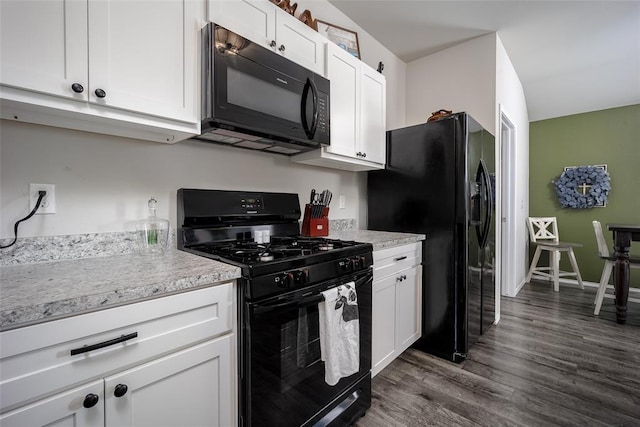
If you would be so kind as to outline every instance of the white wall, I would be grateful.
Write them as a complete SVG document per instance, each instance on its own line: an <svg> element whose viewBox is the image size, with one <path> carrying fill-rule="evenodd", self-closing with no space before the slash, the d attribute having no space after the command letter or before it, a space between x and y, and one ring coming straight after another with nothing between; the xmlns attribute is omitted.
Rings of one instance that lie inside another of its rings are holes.
<svg viewBox="0 0 640 427"><path fill-rule="evenodd" d="M28 183L56 184L57 213L53 215L38 215L20 225L19 236L26 237L109 232L135 229L132 221L146 216L146 204L151 195L159 201L158 215L170 219L174 228L176 219L175 192L182 187L291 192L298 193L303 204L311 188L332 190L336 200L341 194L346 196L346 209L340 210L335 202L330 213L330 219L357 218L364 227L366 204L366 174L294 164L285 156L260 153L193 141L185 141L169 145L2 120L0 124L0 238L13 237L13 223L28 213ZM358 32L362 60L375 69L379 60L385 64L384 74L387 80L387 124L396 128L404 124L405 108L405 64L387 50L326 0L305 0L298 3L297 14L308 8L314 17Z"/></svg>
<svg viewBox="0 0 640 427"><path fill-rule="evenodd" d="M329 218L357 218L359 214L359 199L362 186L356 173L312 167L291 163L288 157L256 152L195 141L186 141L170 145L2 120L0 133L1 143L1 183L2 237L13 237L13 223L28 213L28 183L51 183L56 185L57 214L53 215L39 215L21 224L19 233L21 237L135 230L133 221L147 216L147 201L152 195L159 201L158 216L171 219L172 227L176 226L176 191L179 187L289 192L298 193L302 203L306 201L311 188L321 189L328 188L336 195L344 194L347 200L346 209L340 210L335 203Z"/></svg>
<svg viewBox="0 0 640 427"><path fill-rule="evenodd" d="M512 273L509 282L518 286L524 281L527 265L528 236L526 226L526 219L529 214L529 120L525 97L521 82L498 35L496 39L496 105L501 105L503 110L515 127L515 156L516 160L514 190L515 194L514 207L515 217L512 219L515 225L516 234L512 237L515 247L513 257L516 261L512 268ZM496 116L496 130L500 125L500 118Z"/></svg>
<svg viewBox="0 0 640 427"><path fill-rule="evenodd" d="M407 66L407 88L411 88L406 95L406 124L411 125L425 122L432 112L442 109L452 110L456 112L466 111L495 136L495 98L496 94L495 81L496 70L495 47L495 33L474 39L411 62Z"/></svg>

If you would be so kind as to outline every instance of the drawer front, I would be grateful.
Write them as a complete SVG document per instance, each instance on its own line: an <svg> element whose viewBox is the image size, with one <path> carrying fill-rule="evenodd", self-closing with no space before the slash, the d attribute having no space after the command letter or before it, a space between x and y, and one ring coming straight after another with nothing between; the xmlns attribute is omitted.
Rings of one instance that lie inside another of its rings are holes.
<svg viewBox="0 0 640 427"><path fill-rule="evenodd" d="M0 333L1 350L0 399L2 412L62 390L144 362L165 354L231 331L233 326L233 285L231 282L211 287L58 320ZM86 346L101 347L87 352L83 352ZM79 354L72 355L72 350L80 350ZM99 346L114 341L112 345ZM121 342L116 342L127 337L131 337Z"/></svg>
<svg viewBox="0 0 640 427"><path fill-rule="evenodd" d="M374 280L380 280L385 278L398 272L421 264L422 260L422 243L418 242L373 252L374 266L373 264L374 274Z"/></svg>

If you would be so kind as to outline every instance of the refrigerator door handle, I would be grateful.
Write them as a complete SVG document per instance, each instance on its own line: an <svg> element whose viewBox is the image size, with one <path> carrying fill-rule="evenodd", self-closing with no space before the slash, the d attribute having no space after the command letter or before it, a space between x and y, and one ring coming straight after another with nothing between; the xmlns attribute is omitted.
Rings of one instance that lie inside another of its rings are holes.
<svg viewBox="0 0 640 427"><path fill-rule="evenodd" d="M482 178L484 191L483 197L485 208L485 217L483 223L482 232L479 236L480 249L486 246L489 237L490 227L492 219L492 214L491 205L493 197L493 192L491 186L489 174L485 162L481 158L476 179L478 180Z"/></svg>

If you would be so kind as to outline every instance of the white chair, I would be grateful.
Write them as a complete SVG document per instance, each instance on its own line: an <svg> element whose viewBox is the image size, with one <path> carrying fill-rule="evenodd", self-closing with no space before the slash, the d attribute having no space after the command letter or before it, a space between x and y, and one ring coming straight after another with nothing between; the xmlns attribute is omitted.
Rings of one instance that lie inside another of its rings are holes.
<svg viewBox="0 0 640 427"><path fill-rule="evenodd" d="M534 273L538 277L549 278L553 280L554 286L554 291L559 291L559 277L575 276L581 289L585 290L573 250L574 247L580 247L583 245L576 243L560 242L556 217L528 217L528 224L530 240L536 247L533 259L525 281L529 283ZM560 271L559 267L561 254L562 252L566 252L574 272L568 272ZM549 252L549 267L537 267L542 250Z"/></svg>
<svg viewBox="0 0 640 427"><path fill-rule="evenodd" d="M605 261L605 265L601 277L598 289L594 303L595 305L594 315L598 315L602 305L606 290L606 288L609 282L615 261L615 257L610 255L608 247L604 237L600 221L592 221L593 226L595 233L598 249L599 257ZM630 268L640 268L640 259L636 258L630 258ZM637 301L637 300L630 298L631 301Z"/></svg>

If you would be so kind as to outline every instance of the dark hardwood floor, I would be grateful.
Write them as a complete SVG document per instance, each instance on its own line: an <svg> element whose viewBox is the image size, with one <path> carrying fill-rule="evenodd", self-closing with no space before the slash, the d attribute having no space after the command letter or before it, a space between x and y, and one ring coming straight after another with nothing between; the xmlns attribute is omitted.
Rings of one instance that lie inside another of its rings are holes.
<svg viewBox="0 0 640 427"><path fill-rule="evenodd" d="M419 426L601 426L640 426L640 303L630 303L627 324L617 325L613 299L605 299L599 316L593 316L595 288L588 288L584 291L570 286L561 286L559 293L554 292L550 283L526 284L516 298L502 298L501 319L471 349L466 360L459 365L410 349L393 362L373 379L372 407L356 425L360 427Z"/></svg>

